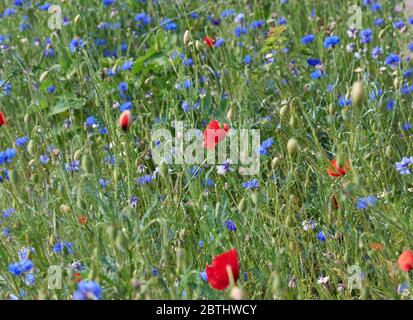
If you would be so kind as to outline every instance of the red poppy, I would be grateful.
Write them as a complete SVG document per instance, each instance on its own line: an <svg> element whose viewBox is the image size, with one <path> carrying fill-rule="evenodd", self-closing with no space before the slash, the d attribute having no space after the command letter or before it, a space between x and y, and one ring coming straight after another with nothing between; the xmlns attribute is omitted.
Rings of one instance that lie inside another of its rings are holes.
<svg viewBox="0 0 413 320"><path fill-rule="evenodd" d="M74 282L79 282L83 279L81 279L81 274L79 273L75 273L74 276Z"/></svg>
<svg viewBox="0 0 413 320"><path fill-rule="evenodd" d="M87 219L86 215L83 214L79 219L79 223L83 225L85 225L87 223Z"/></svg>
<svg viewBox="0 0 413 320"><path fill-rule="evenodd" d="M3 112L0 112L0 126L2 126L6 124L7 124L7 122L5 116Z"/></svg>
<svg viewBox="0 0 413 320"><path fill-rule="evenodd" d="M224 139L228 133L230 127L226 124L224 124L223 129L220 126L219 122L216 120L212 120L208 125L204 132L204 146L208 149L214 149L217 144Z"/></svg>
<svg viewBox="0 0 413 320"><path fill-rule="evenodd" d="M130 111L129 110L125 110L121 115L119 120L119 124L122 130L127 131L130 127L132 123L132 116Z"/></svg>
<svg viewBox="0 0 413 320"><path fill-rule="evenodd" d="M408 272L413 269L413 252L410 250L406 250L399 256L398 261L399 268L403 271Z"/></svg>
<svg viewBox="0 0 413 320"><path fill-rule="evenodd" d="M214 46L215 42L215 41L212 37L208 36L206 36L203 40L204 43L210 48L212 48Z"/></svg>
<svg viewBox="0 0 413 320"><path fill-rule="evenodd" d="M331 160L332 167L327 168L328 175L333 177L337 177L344 176L350 169L350 162L347 160L345 165L344 166L340 168L337 163L336 159L332 159L334 160Z"/></svg>
<svg viewBox="0 0 413 320"><path fill-rule="evenodd" d="M234 282L236 282L239 276L239 268L238 255L236 249L231 249L231 250L217 256L213 260L211 265L206 265L206 273L208 280L209 284L215 289L219 290L223 290L227 288L230 282L229 273L230 268Z"/></svg>

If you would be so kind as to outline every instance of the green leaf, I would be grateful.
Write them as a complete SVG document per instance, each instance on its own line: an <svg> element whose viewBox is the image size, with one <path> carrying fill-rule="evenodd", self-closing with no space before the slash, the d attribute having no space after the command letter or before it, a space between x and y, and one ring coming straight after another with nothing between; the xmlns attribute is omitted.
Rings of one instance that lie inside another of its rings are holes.
<svg viewBox="0 0 413 320"><path fill-rule="evenodd" d="M76 110L80 109L85 105L87 101L83 98L79 98L74 96L69 96L71 97L64 97L59 100L52 108L51 113L50 111L49 116L56 115L65 112L69 110Z"/></svg>

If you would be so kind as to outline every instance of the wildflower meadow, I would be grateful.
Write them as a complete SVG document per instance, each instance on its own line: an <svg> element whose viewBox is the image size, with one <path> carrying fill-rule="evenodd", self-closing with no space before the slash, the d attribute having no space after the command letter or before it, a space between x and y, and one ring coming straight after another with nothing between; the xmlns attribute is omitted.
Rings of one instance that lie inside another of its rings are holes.
<svg viewBox="0 0 413 320"><path fill-rule="evenodd" d="M337 1L259 0L251 1L161 0L1 0L0 5L0 299L5 300L288 300L411 299L413 295L413 97L413 3L409 0L341 0Z"/></svg>

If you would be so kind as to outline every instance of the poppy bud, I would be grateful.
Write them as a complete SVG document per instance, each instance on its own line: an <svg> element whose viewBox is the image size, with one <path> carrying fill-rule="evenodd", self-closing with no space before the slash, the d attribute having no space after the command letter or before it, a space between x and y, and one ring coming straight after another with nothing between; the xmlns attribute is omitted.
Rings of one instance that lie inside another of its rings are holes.
<svg viewBox="0 0 413 320"><path fill-rule="evenodd" d="M47 77L48 75L48 71L43 72L40 76L39 81L39 82L43 82Z"/></svg>
<svg viewBox="0 0 413 320"><path fill-rule="evenodd" d="M61 204L60 209L61 213L68 214L72 212L71 208L68 206L64 204Z"/></svg>
<svg viewBox="0 0 413 320"><path fill-rule="evenodd" d="M410 250L406 250L399 256L398 260L398 264L400 269L405 272L408 272L413 269L413 252Z"/></svg>
<svg viewBox="0 0 413 320"><path fill-rule="evenodd" d="M10 170L9 172L10 182L13 184L17 184L18 182L18 174L16 170Z"/></svg>
<svg viewBox="0 0 413 320"><path fill-rule="evenodd" d="M243 211L244 213L247 208L247 203L245 199L246 198L242 198L239 203L238 206L238 210L242 213Z"/></svg>
<svg viewBox="0 0 413 320"><path fill-rule="evenodd" d="M287 149L288 153L290 156L294 156L298 151L298 141L296 139L292 138L290 138L287 144Z"/></svg>
<svg viewBox="0 0 413 320"><path fill-rule="evenodd" d="M132 116L130 111L129 110L125 110L120 117L119 122L119 124L122 130L125 131L129 130L130 127L132 123Z"/></svg>
<svg viewBox="0 0 413 320"><path fill-rule="evenodd" d="M163 161L162 161L159 167L160 173L162 177L166 177L168 175L169 171L168 165Z"/></svg>
<svg viewBox="0 0 413 320"><path fill-rule="evenodd" d="M233 121L232 120L234 116L234 112L232 107L228 110L227 114L227 118L229 121Z"/></svg>
<svg viewBox="0 0 413 320"><path fill-rule="evenodd" d="M82 151L80 149L76 151L73 158L75 160L79 160L81 156Z"/></svg>
<svg viewBox="0 0 413 320"><path fill-rule="evenodd" d="M195 45L196 49L199 51L203 50L202 49L202 43L198 40L196 40Z"/></svg>
<svg viewBox="0 0 413 320"><path fill-rule="evenodd" d="M186 30L184 34L183 41L184 41L184 45L187 46L188 46L189 43L191 38L191 35L189 30Z"/></svg>
<svg viewBox="0 0 413 320"><path fill-rule="evenodd" d="M394 84L395 89L399 89L400 85L400 79L396 77L394 80L393 84Z"/></svg>
<svg viewBox="0 0 413 320"><path fill-rule="evenodd" d="M358 81L354 83L352 88L351 91L352 102L354 106L358 107L362 105L364 98L365 94L365 90L364 85L362 81Z"/></svg>
<svg viewBox="0 0 413 320"><path fill-rule="evenodd" d="M80 14L79 16L78 14L74 19L74 24L78 24L80 22L81 18Z"/></svg>
<svg viewBox="0 0 413 320"><path fill-rule="evenodd" d="M230 295L233 300L242 300L243 296L244 295L243 290L236 286L234 286L231 290L231 291Z"/></svg>
<svg viewBox="0 0 413 320"><path fill-rule="evenodd" d="M292 128L298 128L298 124L297 117L293 115L290 117L289 124Z"/></svg>
<svg viewBox="0 0 413 320"><path fill-rule="evenodd" d="M281 159L278 157L274 157L271 163L272 167L275 168L279 166L281 162Z"/></svg>
<svg viewBox="0 0 413 320"><path fill-rule="evenodd" d="M0 112L0 126L2 126L6 124L7 124L7 122L5 116L3 112Z"/></svg>
<svg viewBox="0 0 413 320"><path fill-rule="evenodd" d="M35 143L33 140L31 140L28 142L27 149L29 154L33 156L36 154L36 150Z"/></svg>
<svg viewBox="0 0 413 320"><path fill-rule="evenodd" d="M93 162L91 158L88 154L87 154L82 157L82 161L81 164L84 171L88 173L92 172L93 166Z"/></svg>

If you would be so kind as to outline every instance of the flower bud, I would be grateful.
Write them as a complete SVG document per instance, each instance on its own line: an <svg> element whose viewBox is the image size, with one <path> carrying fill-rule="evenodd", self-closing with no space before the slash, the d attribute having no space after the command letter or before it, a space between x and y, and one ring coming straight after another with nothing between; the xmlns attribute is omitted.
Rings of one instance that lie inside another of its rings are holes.
<svg viewBox="0 0 413 320"><path fill-rule="evenodd" d="M233 121L232 120L234 116L234 112L232 107L228 110L227 114L227 118L229 121Z"/></svg>
<svg viewBox="0 0 413 320"><path fill-rule="evenodd" d="M364 85L362 81L358 81L354 83L352 88L351 91L352 102L354 106L358 107L362 105L364 98L365 94L365 90Z"/></svg>
<svg viewBox="0 0 413 320"><path fill-rule="evenodd" d="M60 208L61 213L68 214L70 214L72 211L70 207L64 204L62 204L61 203Z"/></svg>
<svg viewBox="0 0 413 320"><path fill-rule="evenodd" d="M294 156L298 151L299 147L298 145L298 141L296 139L292 138L290 138L287 144L287 149L288 153L290 156Z"/></svg>
<svg viewBox="0 0 413 320"><path fill-rule="evenodd" d="M74 19L74 24L78 24L80 22L81 18L80 14L79 16L78 14Z"/></svg>
<svg viewBox="0 0 413 320"><path fill-rule="evenodd" d="M120 117L119 122L119 124L122 130L124 131L128 131L132 123L132 116L130 111L129 110L125 110Z"/></svg>
<svg viewBox="0 0 413 320"><path fill-rule="evenodd" d="M198 40L196 40L195 45L196 49L199 51L201 51L203 47L202 43Z"/></svg>
<svg viewBox="0 0 413 320"><path fill-rule="evenodd" d="M189 43L191 38L191 35L189 30L186 30L184 34L183 41L184 41L184 45L187 46L188 46Z"/></svg>
<svg viewBox="0 0 413 320"><path fill-rule="evenodd" d="M43 82L47 77L48 75L48 71L46 71L42 73L39 78L39 82Z"/></svg>
<svg viewBox="0 0 413 320"><path fill-rule="evenodd" d="M243 211L244 213L247 208L247 203L245 199L246 198L242 198L239 203L238 206L238 210L242 213Z"/></svg>

